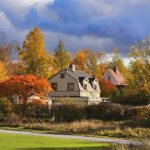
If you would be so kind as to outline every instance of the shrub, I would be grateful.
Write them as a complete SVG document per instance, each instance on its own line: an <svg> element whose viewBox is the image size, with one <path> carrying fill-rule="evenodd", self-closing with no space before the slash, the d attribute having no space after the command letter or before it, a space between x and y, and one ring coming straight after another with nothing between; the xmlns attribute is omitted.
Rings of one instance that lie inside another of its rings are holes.
<svg viewBox="0 0 150 150"><path fill-rule="evenodd" d="M11 112L12 110L12 103L6 98L0 98L0 113L7 114Z"/></svg>
<svg viewBox="0 0 150 150"><path fill-rule="evenodd" d="M127 115L127 119L138 120L145 120L150 119L150 108L146 106L140 106L136 107L131 107L127 110L127 114L125 115Z"/></svg>
<svg viewBox="0 0 150 150"><path fill-rule="evenodd" d="M147 95L145 92L138 89L134 89L122 88L124 89L120 89L120 93L118 97L115 99L113 99L113 102L125 105L146 105L150 103L150 97L148 96Z"/></svg>
<svg viewBox="0 0 150 150"><path fill-rule="evenodd" d="M50 117L49 109L47 105L42 103L40 102L42 101L35 101L32 103L27 104L27 110L26 117L29 117L34 119L35 120L41 121L45 121L49 119Z"/></svg>
<svg viewBox="0 0 150 150"><path fill-rule="evenodd" d="M62 105L58 106L53 106L51 112L51 114L52 118L53 116L55 117L55 121L60 121L58 122L62 121L66 122L70 122L78 120L80 120L84 119L85 115L84 117L84 109L80 107L79 107L76 105Z"/></svg>
<svg viewBox="0 0 150 150"><path fill-rule="evenodd" d="M102 104L104 103L97 105L93 105L85 107L85 111L86 115L85 115L87 119L92 119L107 120L123 120L123 118L125 111L125 107L121 105L117 104Z"/></svg>
<svg viewBox="0 0 150 150"><path fill-rule="evenodd" d="M25 117L27 113L27 105L23 104L14 104L13 107L13 112L19 116L20 118L21 119Z"/></svg>
<svg viewBox="0 0 150 150"><path fill-rule="evenodd" d="M6 98L0 98L0 122L3 122L6 116L12 112L12 103Z"/></svg>
<svg viewBox="0 0 150 150"><path fill-rule="evenodd" d="M18 114L12 113L9 115L8 116L6 119L5 124L9 125L7 126L13 126L11 127L18 126L20 122L19 116L17 115Z"/></svg>

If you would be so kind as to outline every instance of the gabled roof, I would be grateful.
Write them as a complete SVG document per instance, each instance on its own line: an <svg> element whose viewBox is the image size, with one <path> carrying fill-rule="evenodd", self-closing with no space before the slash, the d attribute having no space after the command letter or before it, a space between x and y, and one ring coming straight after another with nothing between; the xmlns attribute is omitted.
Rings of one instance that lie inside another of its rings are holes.
<svg viewBox="0 0 150 150"><path fill-rule="evenodd" d="M112 76L111 77L113 78L113 81L111 81L114 85L118 86L122 86L123 85L124 86L128 84L125 82L125 78L124 77L117 68L118 67L115 67L112 69L107 70L107 71L102 78L103 80L104 78L107 82L109 80L107 79L106 78L108 74Z"/></svg>
<svg viewBox="0 0 150 150"><path fill-rule="evenodd" d="M120 85L127 85L125 81L124 77L117 69L116 73L115 71L111 69L107 70L110 71L113 76L116 80L119 86Z"/></svg>
<svg viewBox="0 0 150 150"><path fill-rule="evenodd" d="M79 80L80 77L80 79L83 78L81 79L88 78L93 78L91 76L86 73L82 71L73 71L66 69L62 70L64 71L76 79Z"/></svg>

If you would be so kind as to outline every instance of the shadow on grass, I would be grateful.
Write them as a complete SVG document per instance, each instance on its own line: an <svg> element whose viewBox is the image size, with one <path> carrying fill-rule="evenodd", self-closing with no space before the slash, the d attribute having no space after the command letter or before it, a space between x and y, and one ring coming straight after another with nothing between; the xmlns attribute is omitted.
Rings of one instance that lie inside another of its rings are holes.
<svg viewBox="0 0 150 150"><path fill-rule="evenodd" d="M23 148L13 149L16 150L112 150L112 148L108 147L110 148L106 147L86 147L74 148L70 147L72 148L67 147L69 148L61 147L55 147L51 148Z"/></svg>

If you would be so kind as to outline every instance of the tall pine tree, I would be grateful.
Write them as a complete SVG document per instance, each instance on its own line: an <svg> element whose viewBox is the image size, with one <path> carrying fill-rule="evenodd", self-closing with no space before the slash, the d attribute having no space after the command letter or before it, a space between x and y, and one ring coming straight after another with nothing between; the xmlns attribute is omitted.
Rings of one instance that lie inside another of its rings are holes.
<svg viewBox="0 0 150 150"><path fill-rule="evenodd" d="M54 64L57 70L61 70L65 68L69 68L68 67L71 61L71 55L66 51L62 40L59 40L59 43L55 51L54 58Z"/></svg>

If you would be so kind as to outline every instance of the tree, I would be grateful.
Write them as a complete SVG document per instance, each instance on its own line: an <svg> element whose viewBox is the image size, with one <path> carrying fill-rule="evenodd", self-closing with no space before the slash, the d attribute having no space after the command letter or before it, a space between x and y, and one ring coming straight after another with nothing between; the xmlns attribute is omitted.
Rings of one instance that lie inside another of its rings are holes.
<svg viewBox="0 0 150 150"><path fill-rule="evenodd" d="M7 42L6 37L4 33L0 33L0 61L3 62L8 71L7 72L7 76L9 76L9 77L13 75L14 68L12 66L13 62L15 58L15 56L17 53L17 51L18 45L16 41L13 41Z"/></svg>
<svg viewBox="0 0 150 150"><path fill-rule="evenodd" d="M120 56L116 47L113 51L112 58L112 60L109 65L110 68L117 67L118 67L119 70L125 77L127 69L126 68L124 65L123 61Z"/></svg>
<svg viewBox="0 0 150 150"><path fill-rule="evenodd" d="M27 74L26 73L26 69L25 66L21 61L18 60L14 61L11 63L10 64L12 69L13 67L12 72L11 74L14 76L18 76Z"/></svg>
<svg viewBox="0 0 150 150"><path fill-rule="evenodd" d="M107 57L105 53L101 51L98 51L97 54L97 60L98 58L97 63L98 61L97 68L95 74L96 74L96 78L100 81L105 73L108 69L108 62Z"/></svg>
<svg viewBox="0 0 150 150"><path fill-rule="evenodd" d="M3 81L7 79L7 70L4 63L0 61L0 81Z"/></svg>
<svg viewBox="0 0 150 150"><path fill-rule="evenodd" d="M24 103L26 103L28 99L33 93L37 93L43 95L45 95L52 91L52 89L48 81L42 77L40 77L38 78L32 75L28 75L24 76L14 76L9 79L2 82L0 82L0 96L3 97L9 97L7 98L11 99L15 96L21 97Z"/></svg>
<svg viewBox="0 0 150 150"><path fill-rule="evenodd" d="M135 82L135 87L136 87L143 91L142 93L146 92L149 97L150 93L150 62L150 35L147 39L136 43L136 45L131 47L130 50L129 56L133 59L132 60L130 64L130 68Z"/></svg>
<svg viewBox="0 0 150 150"><path fill-rule="evenodd" d="M26 39L23 44L23 49L19 48L18 49L19 54L19 58L25 66L26 72L26 74L32 74L36 76L41 77L42 76L46 78L50 77L51 72L50 70L52 66L53 60L53 59L52 55L45 50L45 46L44 37L39 28L35 27L34 30L33 30L27 35Z"/></svg>
<svg viewBox="0 0 150 150"><path fill-rule="evenodd" d="M129 69L125 67L125 66L122 59L121 58L118 52L118 51L116 47L113 51L112 60L109 64L109 68L117 67L118 69L123 75L125 79L125 80L129 87L132 87L133 78L131 73Z"/></svg>
<svg viewBox="0 0 150 150"><path fill-rule="evenodd" d="M79 49L76 53L75 59L74 57L73 64L77 65L76 66L76 69L79 70L87 71L86 70L86 61L87 57L84 52L84 51L80 49L80 51Z"/></svg>
<svg viewBox="0 0 150 150"><path fill-rule="evenodd" d="M109 97L113 102L114 100L114 99L118 98L119 92L119 90L115 87L113 83L105 80L103 79L99 81L101 89L101 96L104 97Z"/></svg>
<svg viewBox="0 0 150 150"><path fill-rule="evenodd" d="M61 70L65 68L68 68L69 64L70 66L71 59L71 55L66 51L62 40L59 40L59 43L55 51L54 58L54 63L55 67L57 70Z"/></svg>
<svg viewBox="0 0 150 150"><path fill-rule="evenodd" d="M86 62L87 72L93 77L97 76L96 75L96 73L98 62L98 58L96 53L95 55L95 52L93 50L89 49L85 49L84 52L86 56L86 60L85 64Z"/></svg>

